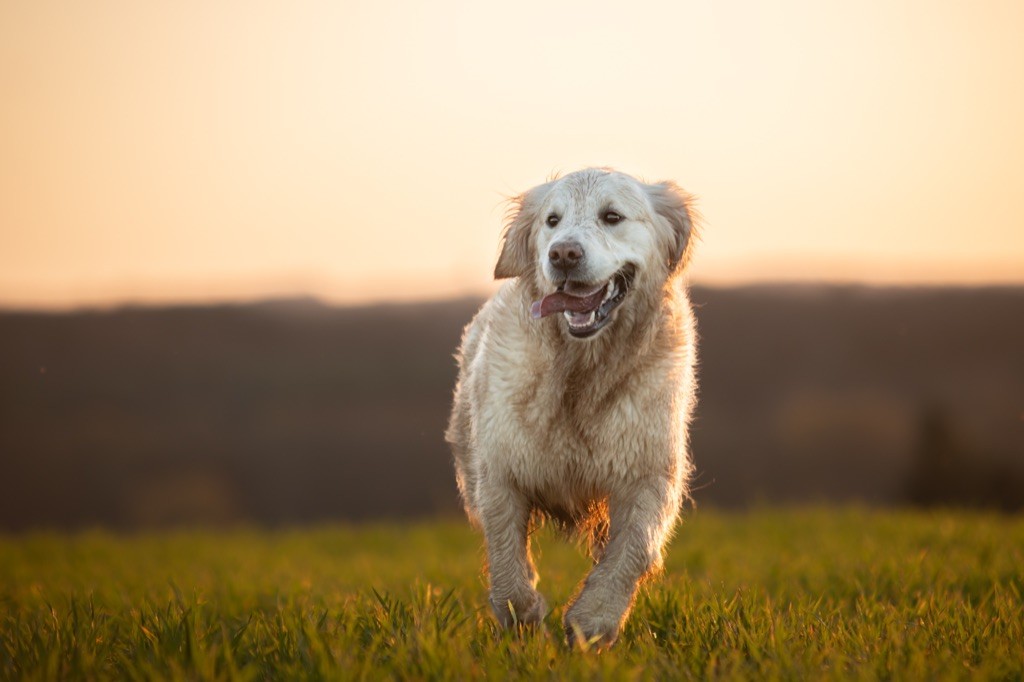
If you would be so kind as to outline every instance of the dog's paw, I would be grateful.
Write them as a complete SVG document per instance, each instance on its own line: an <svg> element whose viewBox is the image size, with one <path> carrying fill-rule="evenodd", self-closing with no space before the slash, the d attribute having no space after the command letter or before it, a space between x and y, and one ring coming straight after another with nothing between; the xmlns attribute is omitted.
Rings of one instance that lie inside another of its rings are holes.
<svg viewBox="0 0 1024 682"><path fill-rule="evenodd" d="M591 599L585 593L566 611L563 621L568 646L572 649L588 650L595 649L601 650L609 647L616 641L625 615L621 610L609 607L606 603Z"/></svg>
<svg viewBox="0 0 1024 682"><path fill-rule="evenodd" d="M498 596L493 593L490 597L490 604L499 622L503 627L508 628L515 626L531 626L541 622L548 612L548 606L542 595L534 589L529 592L511 597Z"/></svg>

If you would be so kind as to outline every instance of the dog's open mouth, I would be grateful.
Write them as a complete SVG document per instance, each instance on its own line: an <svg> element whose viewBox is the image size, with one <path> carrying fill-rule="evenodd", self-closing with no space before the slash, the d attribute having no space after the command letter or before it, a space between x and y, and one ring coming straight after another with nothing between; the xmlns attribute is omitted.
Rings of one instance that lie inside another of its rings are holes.
<svg viewBox="0 0 1024 682"><path fill-rule="evenodd" d="M531 316L537 319L561 312L567 321L569 334L578 338L586 338L596 333L610 321L612 311L620 305L627 293L635 275L635 268L630 264L615 273L608 281L597 285L580 283L569 280L560 285L556 291L533 303L531 307Z"/></svg>

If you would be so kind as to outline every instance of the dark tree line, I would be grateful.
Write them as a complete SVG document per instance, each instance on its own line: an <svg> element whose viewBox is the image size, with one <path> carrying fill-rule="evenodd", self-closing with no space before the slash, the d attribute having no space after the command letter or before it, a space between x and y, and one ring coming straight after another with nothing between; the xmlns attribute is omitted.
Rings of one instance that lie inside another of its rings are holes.
<svg viewBox="0 0 1024 682"><path fill-rule="evenodd" d="M442 438L456 369L452 353L479 300L343 309L300 300L229 306L125 309L57 314L0 312L0 529L91 526L142 527L181 523L297 523L459 513L449 454ZM692 432L697 504L733 507L757 503L955 504L1018 510L1022 505L1024 449L1024 289L869 289L830 287L694 289L701 341L700 401Z"/></svg>

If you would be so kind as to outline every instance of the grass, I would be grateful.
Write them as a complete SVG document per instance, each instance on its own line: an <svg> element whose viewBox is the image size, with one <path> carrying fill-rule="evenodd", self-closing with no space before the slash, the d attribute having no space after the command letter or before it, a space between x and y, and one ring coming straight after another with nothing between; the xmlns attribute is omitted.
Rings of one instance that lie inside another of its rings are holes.
<svg viewBox="0 0 1024 682"><path fill-rule="evenodd" d="M889 512L819 510L762 510L738 515L703 511L689 514L672 546L664 576L647 585L617 646L604 654L569 652L562 643L560 611L589 565L579 551L546 531L538 533L540 587L554 607L544 631L519 634L498 631L487 609L480 538L461 521L279 531L202 531L123 536L99 532L0 537L0 679L509 679L1024 679L1024 518L962 512Z"/></svg>

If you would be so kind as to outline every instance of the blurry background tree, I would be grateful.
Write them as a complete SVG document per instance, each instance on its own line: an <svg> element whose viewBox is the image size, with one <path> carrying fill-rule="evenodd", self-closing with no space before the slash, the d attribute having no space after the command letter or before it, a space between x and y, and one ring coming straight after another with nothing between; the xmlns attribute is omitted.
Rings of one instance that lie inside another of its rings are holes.
<svg viewBox="0 0 1024 682"><path fill-rule="evenodd" d="M1024 475L1020 466L1020 452L1017 457L1018 467L1012 466L1012 459L970 450L957 437L953 421L948 410L933 404L922 411L919 422L919 434L907 483L907 500L913 504L925 506L969 505L1011 510L1024 508Z"/></svg>

